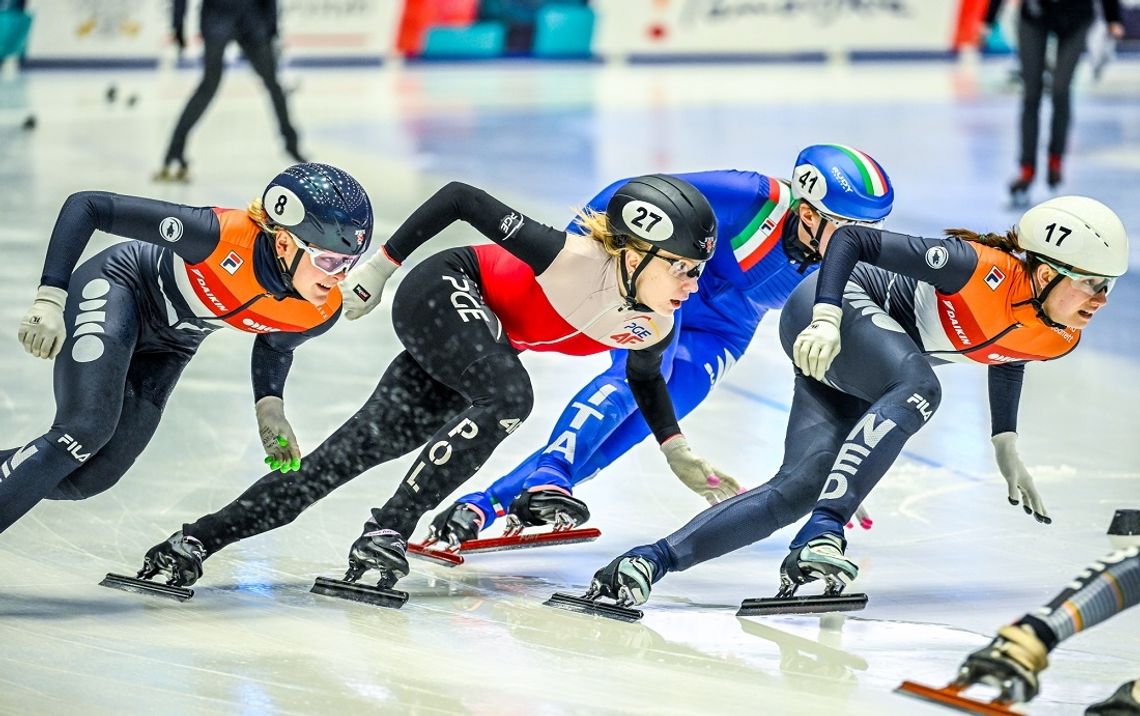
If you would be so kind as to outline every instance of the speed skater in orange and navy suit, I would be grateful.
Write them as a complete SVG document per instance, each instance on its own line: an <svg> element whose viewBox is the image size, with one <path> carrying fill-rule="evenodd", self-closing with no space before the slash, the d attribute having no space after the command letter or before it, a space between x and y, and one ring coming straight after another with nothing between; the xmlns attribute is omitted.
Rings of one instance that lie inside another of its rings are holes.
<svg viewBox="0 0 1140 716"><path fill-rule="evenodd" d="M1076 349L1082 330L1108 301L1108 291L1128 267L1128 240L1122 222L1112 210L1091 198L1063 195L1029 209L1007 235L981 234L957 228L945 239L904 236L874 228L849 226L825 232L827 251L820 270L795 289L781 316L780 339L797 368L782 467L769 482L702 512L667 538L626 551L595 575L590 591L630 605L645 602L656 580L757 541L811 513L811 517L795 538L781 568L781 592L822 577L833 594L858 575L857 565L845 557L844 525L899 455L907 440L924 426L940 405L941 388L932 367L951 361L988 365L992 437L996 461L1008 487L1008 499L1044 524L1050 522L1044 503L1016 450L1017 413L1026 362L1056 359Z"/></svg>
<svg viewBox="0 0 1140 716"><path fill-rule="evenodd" d="M54 360L55 417L49 430L18 448L0 451L0 532L9 527L43 499L82 500L109 489L125 474L152 437L178 377L207 335L225 326L255 335L251 366L257 424L270 466L283 472L299 468L301 450L284 412L283 391L295 349L308 339L326 332L341 314L342 298L337 284L369 246L373 225L372 207L364 190L352 176L330 165L298 163L279 174L247 209L185 206L151 199L94 191L78 192L66 200L53 229L37 297L21 324L18 337L27 351L37 357ZM132 239L107 248L75 268L95 230Z"/></svg>

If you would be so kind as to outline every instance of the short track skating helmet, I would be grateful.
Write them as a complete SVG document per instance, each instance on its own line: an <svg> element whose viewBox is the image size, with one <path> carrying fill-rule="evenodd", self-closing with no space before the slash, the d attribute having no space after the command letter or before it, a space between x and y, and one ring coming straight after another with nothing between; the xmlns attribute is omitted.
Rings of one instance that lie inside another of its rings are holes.
<svg viewBox="0 0 1140 716"><path fill-rule="evenodd" d="M840 223L855 222L870 224L881 222L892 210L894 194L890 179L879 163L860 150L838 144L818 144L805 147L796 158L791 184L793 198L807 203L833 221L838 219Z"/></svg>
<svg viewBox="0 0 1140 716"><path fill-rule="evenodd" d="M1094 199L1081 196L1059 196L1043 202L1027 210L1018 222L1018 236L1020 245L1027 253L1038 256L1049 263L1087 275L1114 278L1122 275L1128 270L1129 248L1128 238L1122 220L1109 207Z"/></svg>
<svg viewBox="0 0 1140 716"><path fill-rule="evenodd" d="M319 163L302 163L288 167L271 181L263 193L262 203L271 224L283 227L302 241L312 247L350 256L363 254L369 246L373 234L374 218L370 200L360 183L345 171L330 165Z"/></svg>
<svg viewBox="0 0 1140 716"><path fill-rule="evenodd" d="M692 184L673 176L655 174L631 178L613 194L606 207L607 220L616 235L634 237L651 245L655 251L665 251L699 262L707 261L713 254L716 245L717 223L716 217L707 199Z"/></svg>

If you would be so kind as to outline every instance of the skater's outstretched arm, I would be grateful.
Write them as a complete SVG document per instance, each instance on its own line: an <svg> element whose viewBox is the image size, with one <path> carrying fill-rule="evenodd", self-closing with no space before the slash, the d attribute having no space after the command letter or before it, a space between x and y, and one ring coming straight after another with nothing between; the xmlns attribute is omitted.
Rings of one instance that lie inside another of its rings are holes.
<svg viewBox="0 0 1140 716"><path fill-rule="evenodd" d="M1026 514L1034 516L1039 522L1050 524L1051 520L1032 478L1022 461L1016 449L1017 431L1017 415L1025 369L1025 363L992 364L988 369L989 397L992 431L992 441L998 466L1007 483L1009 504L1016 506L1021 503Z"/></svg>

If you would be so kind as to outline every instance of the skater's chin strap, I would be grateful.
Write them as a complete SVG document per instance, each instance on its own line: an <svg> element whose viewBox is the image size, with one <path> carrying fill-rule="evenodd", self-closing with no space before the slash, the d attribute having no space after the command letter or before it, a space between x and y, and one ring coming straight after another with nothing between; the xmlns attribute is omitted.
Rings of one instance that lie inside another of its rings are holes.
<svg viewBox="0 0 1140 716"><path fill-rule="evenodd" d="M643 259L630 275L627 268L625 260L627 249L623 249L619 257L619 267L624 297L627 308L641 312L653 312L650 307L638 301L636 295L636 280L659 250L654 245L643 255Z"/></svg>
<svg viewBox="0 0 1140 716"><path fill-rule="evenodd" d="M1034 308L1037 317L1050 328L1061 329L1067 329L1068 327L1051 319L1045 312L1044 303L1050 292L1066 277L1059 272L1038 293L1037 288L1035 274L1037 259L1033 258L1031 262L1030 282L1034 295L1031 299L1013 305L1016 307L1028 304Z"/></svg>
<svg viewBox="0 0 1140 716"><path fill-rule="evenodd" d="M295 273L303 257L303 251L298 248L291 262L287 262L283 256L276 254L276 249L274 244L275 236L269 236L269 247L274 257L278 276L281 286L265 286L276 300L287 298L302 298L294 285L294 279Z"/></svg>

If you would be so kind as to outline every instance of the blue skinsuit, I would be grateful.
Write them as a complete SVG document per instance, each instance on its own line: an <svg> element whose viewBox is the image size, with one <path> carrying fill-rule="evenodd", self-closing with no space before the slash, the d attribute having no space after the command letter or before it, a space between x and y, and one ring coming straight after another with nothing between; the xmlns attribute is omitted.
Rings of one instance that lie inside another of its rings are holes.
<svg viewBox="0 0 1140 716"><path fill-rule="evenodd" d="M742 356L767 310L780 308L795 287L816 267L793 262L783 248L786 241L795 241L799 222L786 184L771 187L769 177L752 172L722 170L678 175L694 185L707 197L719 221L717 248L700 279L698 292L686 301L676 315L677 338L663 356L662 368L679 420L700 404L732 365ZM492 484L486 491L467 494L458 501L474 505L486 516L484 528L504 513L518 493L532 487L551 485L569 489L599 472L649 435L649 428L638 411L625 376L626 350L613 350L611 366L577 393L556 423L547 445L535 452L511 472ZM611 196L626 180L617 181L606 188L587 204L590 209L603 213Z"/></svg>

